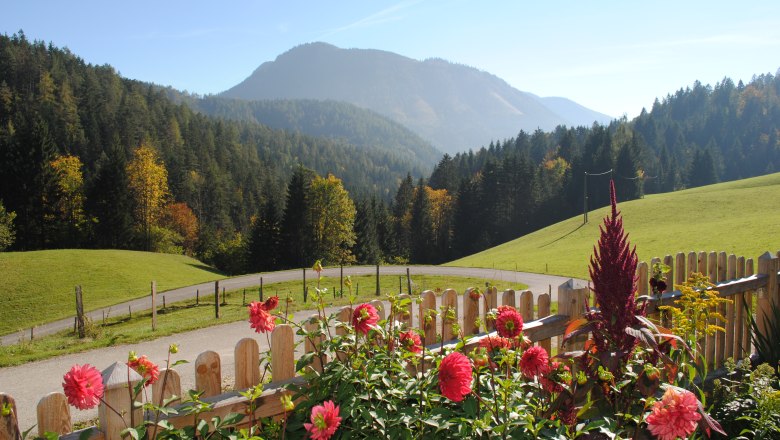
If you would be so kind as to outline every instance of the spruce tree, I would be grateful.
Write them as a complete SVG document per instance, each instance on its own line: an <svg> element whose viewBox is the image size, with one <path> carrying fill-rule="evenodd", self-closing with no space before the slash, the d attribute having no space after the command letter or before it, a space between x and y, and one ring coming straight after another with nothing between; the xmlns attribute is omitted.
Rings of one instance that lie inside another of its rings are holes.
<svg viewBox="0 0 780 440"><path fill-rule="evenodd" d="M430 201L428 197L424 180L420 178L414 192L414 197L412 203L410 225L410 237L411 241L410 248L410 260L414 263L430 263L433 258L433 254L435 243L435 239L433 227Z"/></svg>
<svg viewBox="0 0 780 440"><path fill-rule="evenodd" d="M311 182L316 174L311 170L299 165L295 169L287 187L286 201L282 219L281 229L282 245L280 255L282 259L281 266L287 268L297 268L309 266L311 257L308 253L310 249L310 233L307 229L308 221L308 195Z"/></svg>

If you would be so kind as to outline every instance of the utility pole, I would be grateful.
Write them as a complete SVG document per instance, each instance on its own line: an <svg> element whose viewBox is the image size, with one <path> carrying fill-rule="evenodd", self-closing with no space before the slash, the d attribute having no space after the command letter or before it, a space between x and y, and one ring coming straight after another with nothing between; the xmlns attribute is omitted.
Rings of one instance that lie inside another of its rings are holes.
<svg viewBox="0 0 780 440"><path fill-rule="evenodd" d="M587 178L588 174L586 170L584 173L584 219L583 224L586 224L588 221L588 204L587 183Z"/></svg>

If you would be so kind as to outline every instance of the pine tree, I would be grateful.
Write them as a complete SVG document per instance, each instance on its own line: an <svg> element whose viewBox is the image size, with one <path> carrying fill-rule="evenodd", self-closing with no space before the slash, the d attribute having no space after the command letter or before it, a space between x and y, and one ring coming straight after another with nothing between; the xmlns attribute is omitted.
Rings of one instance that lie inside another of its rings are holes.
<svg viewBox="0 0 780 440"><path fill-rule="evenodd" d="M435 243L435 232L433 228L433 221L430 202L424 180L420 178L414 192L414 197L412 203L410 225L410 237L411 241L410 248L410 261L415 264L432 262Z"/></svg>
<svg viewBox="0 0 780 440"><path fill-rule="evenodd" d="M365 264L376 264L381 261L382 255L379 243L377 227L377 221L375 209L375 201L363 200L356 204L355 229L356 241L355 250L355 254L358 263Z"/></svg>
<svg viewBox="0 0 780 440"><path fill-rule="evenodd" d="M311 231L307 230L308 221L307 220L309 207L308 196L311 183L316 174L311 170L299 165L294 171L287 188L286 202L282 217L281 232L283 245L280 254L282 258L281 266L285 268L295 268L308 267L311 262L307 261L312 258L309 254L311 239Z"/></svg>
<svg viewBox="0 0 780 440"><path fill-rule="evenodd" d="M411 252L410 248L411 242L410 216L412 203L414 196L414 184L411 175L407 173L407 176L400 184L395 197L392 209L394 229L396 244L394 251L395 256L404 259L409 259Z"/></svg>
<svg viewBox="0 0 780 440"><path fill-rule="evenodd" d="M129 182L126 170L125 152L120 148L114 148L102 156L98 163L95 177L88 185L86 204L87 216L96 219L93 228L93 245L99 248L126 249L132 248L133 236L132 201L127 190Z"/></svg>
<svg viewBox="0 0 780 440"><path fill-rule="evenodd" d="M281 228L279 216L279 210L275 201L273 198L269 198L263 206L257 218L252 226L247 246L248 250L247 261L248 269L255 272L270 271L279 268L279 256L282 242L281 235Z"/></svg>

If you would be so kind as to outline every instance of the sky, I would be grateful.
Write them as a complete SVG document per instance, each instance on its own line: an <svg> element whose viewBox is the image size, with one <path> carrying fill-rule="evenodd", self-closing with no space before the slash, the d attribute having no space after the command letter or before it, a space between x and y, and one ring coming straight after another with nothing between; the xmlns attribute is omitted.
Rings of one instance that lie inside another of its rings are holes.
<svg viewBox="0 0 780 440"><path fill-rule="evenodd" d="M754 74L777 73L780 66L780 2L775 0L733 1L550 1L430 0L378 1L366 0L320 1L315 0L199 1L168 0L120 2L108 0L61 1L57 0L1 0L0 33L11 35L22 29L27 38L65 47L88 63L113 66L122 76L204 95L219 93L241 82L262 64L300 44L321 41L340 47L387 50L414 59L440 58L492 73L520 90L542 96L560 96L614 117L634 117L654 102L697 81L713 85L726 77L748 83Z"/></svg>

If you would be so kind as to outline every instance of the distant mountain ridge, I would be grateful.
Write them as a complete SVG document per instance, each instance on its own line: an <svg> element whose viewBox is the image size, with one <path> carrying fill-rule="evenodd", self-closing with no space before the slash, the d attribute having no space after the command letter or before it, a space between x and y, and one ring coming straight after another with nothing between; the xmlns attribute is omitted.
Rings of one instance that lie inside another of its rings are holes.
<svg viewBox="0 0 780 440"><path fill-rule="evenodd" d="M348 143L360 148L406 157L415 169L430 169L438 162L443 153L403 125L373 111L344 102L330 100L322 101L307 99L281 99L250 101L213 96L199 97L182 93L169 88L165 90L174 101L183 102L198 111L211 116L262 124L272 128L301 133L309 136L324 137Z"/></svg>
<svg viewBox="0 0 780 440"><path fill-rule="evenodd" d="M219 96L249 100L288 99L304 99L344 101L377 112L410 128L442 151L453 153L484 145L492 140L514 136L521 130L532 131L538 128L549 131L559 125L575 126L582 125L589 126L595 121L606 123L612 118L561 98L543 98L515 89L498 77L474 68L438 59L419 61L389 52L370 49L341 49L325 43L311 43L296 47L261 65L245 80Z"/></svg>

